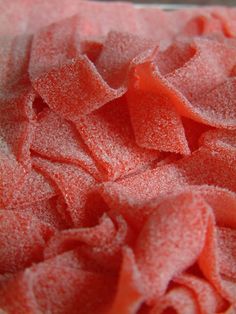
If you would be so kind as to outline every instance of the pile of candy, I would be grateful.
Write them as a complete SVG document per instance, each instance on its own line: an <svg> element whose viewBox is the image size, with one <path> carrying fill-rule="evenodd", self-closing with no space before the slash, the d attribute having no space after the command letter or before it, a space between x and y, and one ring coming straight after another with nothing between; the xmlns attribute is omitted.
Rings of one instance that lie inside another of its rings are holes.
<svg viewBox="0 0 236 314"><path fill-rule="evenodd" d="M191 314L236 313L236 9L213 7L166 12L155 8L137 8L127 3L111 3L71 0L14 0L0 2L0 29L0 313L17 314L109 314Z"/></svg>

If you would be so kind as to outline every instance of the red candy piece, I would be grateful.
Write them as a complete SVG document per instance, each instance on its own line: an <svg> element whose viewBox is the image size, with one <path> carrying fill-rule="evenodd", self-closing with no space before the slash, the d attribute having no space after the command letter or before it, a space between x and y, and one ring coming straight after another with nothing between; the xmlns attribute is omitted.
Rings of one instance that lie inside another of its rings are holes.
<svg viewBox="0 0 236 314"><path fill-rule="evenodd" d="M153 314L163 314L167 313L186 314L195 314L199 313L198 309L198 305L194 297L194 294L188 289L184 287L178 287L169 291L163 298L159 299L158 303L150 313Z"/></svg>
<svg viewBox="0 0 236 314"><path fill-rule="evenodd" d="M186 138L188 142L188 145L191 151L192 152L196 150L201 146L202 146L199 142L199 140L202 134L212 128L208 126L203 124L202 124L190 119L182 117L182 121L185 133Z"/></svg>
<svg viewBox="0 0 236 314"><path fill-rule="evenodd" d="M75 59L71 60L71 62L59 68L55 68L36 78L32 78L32 83L34 87L50 108L58 112L62 116L67 119L75 122L79 120L80 116L85 115L99 108L110 101L121 96L124 92L122 89L118 90L112 89L103 79L92 62L84 55L80 55Z"/></svg>
<svg viewBox="0 0 236 314"><path fill-rule="evenodd" d="M220 188L213 186L204 185L202 186L194 186L190 187L193 191L204 197L205 201L210 205L213 210L216 222L218 226L225 227L236 228L236 194L226 189Z"/></svg>
<svg viewBox="0 0 236 314"><path fill-rule="evenodd" d="M153 160L159 157L159 153L158 152L146 150L137 146L133 137L132 129L130 124L128 110L126 102L124 98L119 99L107 104L102 108L95 112L80 119L81 120L77 123L77 127L83 139L89 148L93 157L101 168L105 179L115 179L119 177L132 172Z"/></svg>
<svg viewBox="0 0 236 314"><path fill-rule="evenodd" d="M187 142L185 137L184 130L180 116L172 105L170 97L163 87L157 84L153 70L149 62L135 66L133 81L128 92L128 101L132 125L134 130L136 140L138 145L142 147L164 151L184 154L188 154L190 153Z"/></svg>
<svg viewBox="0 0 236 314"><path fill-rule="evenodd" d="M209 213L209 206L199 197L194 196L193 193L184 193L172 199L164 201L149 217L144 226L140 234L136 243L135 252L138 267L141 273L145 288L145 293L148 300L153 302L157 298L161 297L165 292L170 281L173 277L185 269L194 264L204 245L205 235Z"/></svg>
<svg viewBox="0 0 236 314"><path fill-rule="evenodd" d="M90 172L93 176L99 177L98 171L92 159L89 154L87 149L82 141L78 132L72 124L59 116L55 113L48 109L43 111L38 117L38 121L33 142L31 145L31 149L35 152L52 160L70 163L81 166L81 167Z"/></svg>
<svg viewBox="0 0 236 314"><path fill-rule="evenodd" d="M16 187L20 188L24 181L25 177L31 166L30 154L29 150L33 131L31 106L34 98L34 94L32 91L24 90L15 95L3 96L0 101L0 135L1 139L0 152L0 167L1 171L0 178L0 206L6 206L11 203Z"/></svg>
<svg viewBox="0 0 236 314"><path fill-rule="evenodd" d="M121 213L128 220L130 224L136 227L141 227L145 219L153 210L147 203L153 199L163 198L172 193L182 190L190 185L202 185L206 184L224 188L236 192L236 185L235 158L230 154L223 155L214 151L211 151L205 148L201 148L190 156L182 159L172 164L164 165L129 178L126 178L117 182L111 182L105 183L101 189L102 196L112 209ZM234 200L227 200L229 208L234 204ZM223 220L227 222L227 214ZM222 212L219 217L225 216Z"/></svg>
<svg viewBox="0 0 236 314"><path fill-rule="evenodd" d="M34 35L33 37L30 60L29 69L30 76L33 81L42 75L55 68L59 68L68 63L71 59L75 58L77 54L80 50L80 40L77 28L78 17L76 16L71 17L43 28Z"/></svg>
<svg viewBox="0 0 236 314"><path fill-rule="evenodd" d="M47 200L54 196L55 196L56 192L54 188L47 179L36 170L32 169L33 170L29 173L19 191L15 192L13 199L11 203L11 207L14 208L27 206L38 202L43 200Z"/></svg>
<svg viewBox="0 0 236 314"><path fill-rule="evenodd" d="M218 240L219 255L220 273L226 277L230 278L235 280L236 278L236 241L235 243L236 237L236 231L232 229L228 228L218 228L217 232Z"/></svg>
<svg viewBox="0 0 236 314"><path fill-rule="evenodd" d="M236 131L222 130L214 130L204 133L200 139L200 144L214 151L216 151L224 155L232 153L232 157L234 153L235 155L236 149Z"/></svg>
<svg viewBox="0 0 236 314"><path fill-rule="evenodd" d="M129 178L126 178L118 182L106 182L101 188L100 192L109 207L123 215L130 225L136 229L140 229L148 216L149 216L154 209L148 205L147 207L147 202L164 194L165 195L169 192L180 188L181 185L185 186L185 181L181 174L175 166L171 164L167 165L161 166L154 170L150 170Z"/></svg>
<svg viewBox="0 0 236 314"><path fill-rule="evenodd" d="M233 79L225 83L223 83L230 75L230 73L236 61L235 54L235 48L231 46L211 40L203 39L196 39L193 43L195 54L186 64L173 72L165 75L165 84L170 93L173 93L173 103L180 114L199 122L218 127L230 128L235 127L235 119L233 107L228 106L228 101L232 102L232 106L234 106L232 90ZM220 95L222 92L226 98L222 99ZM220 105L217 104L220 100Z"/></svg>
<svg viewBox="0 0 236 314"><path fill-rule="evenodd" d="M82 244L94 247L102 247L112 241L116 234L116 230L113 221L107 216L105 215L100 218L100 224L90 228L85 228L64 230L52 237L45 251L45 257L48 258L52 257L74 248L81 246Z"/></svg>
<svg viewBox="0 0 236 314"><path fill-rule="evenodd" d="M213 218L209 220L204 247L199 257L198 263L202 272L207 279L217 290L221 295L224 298L228 301L233 304L236 302L236 285L234 281L230 278L221 275L220 266L220 258L217 240L217 231L214 220Z"/></svg>
<svg viewBox="0 0 236 314"><path fill-rule="evenodd" d="M67 205L66 211L61 215L65 215L64 219L68 219L68 223L77 226L85 226L90 225L96 222L103 208L102 204L100 202L100 198L96 198L96 182L93 177L92 177L81 168L73 165L51 162L40 158L34 157L33 162L34 166L51 181L55 188L61 192ZM89 200L93 198L93 205Z"/></svg>
<svg viewBox="0 0 236 314"><path fill-rule="evenodd" d="M30 265L43 259L43 250L46 243L53 233L53 228L49 225L42 222L34 216L25 213L6 210L1 210L0 213L0 271L1 273L18 271Z"/></svg>
<svg viewBox="0 0 236 314"><path fill-rule="evenodd" d="M63 219L58 211L57 207L58 197L56 196L49 199L46 198L46 199L27 205L21 207L11 208L12 209L21 213L22 212L33 217L34 216L36 217L42 222L50 225L57 229L64 229L68 227L66 223Z"/></svg>
<svg viewBox="0 0 236 314"><path fill-rule="evenodd" d="M184 286L192 291L202 314L214 313L218 313L222 311L225 307L226 303L213 287L205 280L186 273L181 275L174 281Z"/></svg>
<svg viewBox="0 0 236 314"><path fill-rule="evenodd" d="M233 314L236 310L236 121L236 70L235 9L214 7L166 11L155 8L139 8L127 3L113 3L73 0L12 0L9 5L0 3L0 275L0 312L8 313L97 314L211 314L216 313Z"/></svg>
<svg viewBox="0 0 236 314"><path fill-rule="evenodd" d="M154 41L150 40L134 35L130 33L126 33L110 32L107 37L100 55L96 63L97 68L100 73L105 80L114 88L118 88L122 86L127 86L127 78L128 72L132 64L133 59L146 50L153 48L157 45Z"/></svg>
<svg viewBox="0 0 236 314"><path fill-rule="evenodd" d="M79 247L79 251L83 253L87 258L89 260L95 261L103 269L107 271L117 272L120 269L122 260L122 250L124 246L129 246L133 245L134 241L134 234L131 228L127 224L125 220L124 220L122 216L115 216L113 219L116 226L116 232L114 237L109 242L109 240L101 246L96 247L88 246L83 246ZM107 236L107 239L111 238Z"/></svg>
<svg viewBox="0 0 236 314"><path fill-rule="evenodd" d="M33 266L27 269L22 273L2 284L0 291L0 308L10 313L35 313L39 312L46 313L69 313L73 314L78 313L83 314L96 312L100 314L105 313L114 294L115 278L110 275L106 275L93 272L85 271L80 268L80 264L73 252L70 252Z"/></svg>
<svg viewBox="0 0 236 314"><path fill-rule="evenodd" d="M123 255L123 259L120 274L117 293L115 299L111 308L108 313L111 314L123 313L124 314L136 314L143 300L142 282L140 274L138 270L132 250L127 247L124 250Z"/></svg>

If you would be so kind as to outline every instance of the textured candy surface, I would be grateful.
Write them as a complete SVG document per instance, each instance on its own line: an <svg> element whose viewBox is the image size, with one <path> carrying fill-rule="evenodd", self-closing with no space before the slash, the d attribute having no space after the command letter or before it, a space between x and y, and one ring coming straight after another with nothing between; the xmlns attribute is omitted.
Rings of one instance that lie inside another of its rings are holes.
<svg viewBox="0 0 236 314"><path fill-rule="evenodd" d="M89 115L81 119L77 124L77 128L85 142L89 148L93 156L102 169L105 179L115 179L135 170L149 162L158 158L159 153L153 150L151 151L139 147L135 142L129 118L127 104L124 97L109 103L100 109Z"/></svg>
<svg viewBox="0 0 236 314"><path fill-rule="evenodd" d="M0 292L0 313L22 314L236 314L236 65L236 9L224 7L204 7L167 11L152 7L139 7L129 3L76 0L13 0L8 3L0 0Z"/></svg>

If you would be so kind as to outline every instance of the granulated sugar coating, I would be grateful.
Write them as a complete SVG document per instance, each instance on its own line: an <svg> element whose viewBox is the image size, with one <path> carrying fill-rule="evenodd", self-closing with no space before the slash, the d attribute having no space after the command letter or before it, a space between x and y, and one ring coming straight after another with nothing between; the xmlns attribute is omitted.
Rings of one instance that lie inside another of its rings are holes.
<svg viewBox="0 0 236 314"><path fill-rule="evenodd" d="M236 22L236 8L210 7L166 11L156 8L138 8L128 3L83 1L79 0L13 0L0 2L0 280L0 313L17 314L236 314Z"/></svg>

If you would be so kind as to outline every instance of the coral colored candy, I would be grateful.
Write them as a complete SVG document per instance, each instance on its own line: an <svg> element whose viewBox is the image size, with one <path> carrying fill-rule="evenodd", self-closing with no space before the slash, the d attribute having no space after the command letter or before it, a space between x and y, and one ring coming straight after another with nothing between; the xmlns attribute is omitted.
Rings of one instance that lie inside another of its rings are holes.
<svg viewBox="0 0 236 314"><path fill-rule="evenodd" d="M138 147L134 139L130 123L127 105L125 99L121 98L105 105L104 107L93 113L84 117L77 123L77 127L84 141L90 149L92 155L100 166L106 180L107 179L115 179L133 171L142 165L144 165L153 160L158 158L159 153L154 151L149 151L145 149Z"/></svg>
<svg viewBox="0 0 236 314"><path fill-rule="evenodd" d="M126 246L133 246L134 242L134 233L132 229L128 225L122 216L116 216L112 219L116 225L116 231L115 235L111 240L104 244L100 247L83 246L79 248L80 253L81 252L90 260L96 261L97 264L105 270L111 272L117 271L120 269L122 261L122 249Z"/></svg>
<svg viewBox="0 0 236 314"><path fill-rule="evenodd" d="M94 176L99 177L98 171L94 162L90 156L87 149L82 141L78 132L75 127L69 122L65 120L59 116L55 113L48 109L43 111L38 117L37 126L35 130L35 135L33 141L31 145L31 149L35 152L52 160L70 163L80 166L89 172Z"/></svg>
<svg viewBox="0 0 236 314"><path fill-rule="evenodd" d="M114 294L115 278L111 275L106 275L98 273L86 271L80 268L79 262L73 253L69 252L26 269L23 273L19 273L16 277L4 282L0 290L0 305L1 309L5 310L9 313L15 313L19 312L24 313L70 313L104 313L109 305Z"/></svg>
<svg viewBox="0 0 236 314"><path fill-rule="evenodd" d="M236 269L235 265L236 257L236 247L235 243L236 235L236 231L232 229L228 228L218 228L217 232L218 238L219 255L220 263L220 270L221 274L229 278L236 279Z"/></svg>
<svg viewBox="0 0 236 314"><path fill-rule="evenodd" d="M31 165L30 154L29 150L33 132L32 115L31 108L34 97L34 92L27 90L23 90L14 95L10 94L8 97L4 96L0 98L0 167L1 171L0 178L0 206L6 206L10 204L14 195L15 188L16 186L20 187L23 183L27 173L30 169Z"/></svg>
<svg viewBox="0 0 236 314"><path fill-rule="evenodd" d="M176 275L193 264L196 260L204 245L205 235L209 213L209 206L199 197L194 196L193 193L184 193L172 199L167 200L160 205L148 218L137 240L135 250L135 255L138 267L141 273L145 288L145 293L148 300L153 302L157 298L163 296L171 279Z"/></svg>
<svg viewBox="0 0 236 314"><path fill-rule="evenodd" d="M67 205L67 211L61 214L68 218L68 223L70 222L76 226L84 226L89 225L96 221L100 214L103 207L100 202L100 198L96 199L96 180L92 177L81 168L74 165L65 164L61 163L51 162L42 158L34 157L33 162L34 166L44 175L51 181L55 188L61 192L64 198ZM93 204L90 203L90 198L93 198Z"/></svg>
<svg viewBox="0 0 236 314"><path fill-rule="evenodd" d="M201 186L189 186L193 191L200 194L211 207L213 210L217 225L223 227L236 228L236 193L229 191L229 190L213 186L205 185Z"/></svg>
<svg viewBox="0 0 236 314"><path fill-rule="evenodd" d="M23 184L20 189L16 192L15 193L13 199L10 206L14 208L27 206L38 202L43 200L47 200L56 195L57 191L56 190L47 179L35 169L33 168L32 170L27 176Z"/></svg>
<svg viewBox="0 0 236 314"><path fill-rule="evenodd" d="M192 275L187 273L179 276L174 281L184 286L189 289L194 293L194 297L196 300L200 308L201 312L201 313L205 314L212 313L218 313L224 309L226 305L226 303L213 287L205 280Z"/></svg>
<svg viewBox="0 0 236 314"><path fill-rule="evenodd" d="M79 247L80 245L85 244L93 247L101 247L107 244L112 241L116 234L116 230L114 224L110 218L104 215L100 220L100 224L90 228L81 228L66 230L61 231L61 233L56 233L54 237L52 237L45 251L45 255L47 258L55 256L69 250L73 248Z"/></svg>
<svg viewBox="0 0 236 314"><path fill-rule="evenodd" d="M202 124L190 119L182 117L182 121L184 128L186 138L188 142L189 147L192 152L198 149L201 145L199 142L201 135L210 129L210 127L206 125Z"/></svg>
<svg viewBox="0 0 236 314"><path fill-rule="evenodd" d="M53 228L49 225L42 222L35 217L25 213L6 210L1 210L0 213L0 273L10 272L14 272L32 264L33 262L37 262L43 259L43 250L46 243L53 233Z"/></svg>
<svg viewBox="0 0 236 314"><path fill-rule="evenodd" d="M172 152L184 154L189 154L189 148L185 137L184 130L180 116L172 105L168 93L158 84L153 76L154 74L150 64L145 63L136 66L134 73L133 82L128 93L128 101L132 125L134 130L136 140L138 145L145 148L158 150L168 152Z"/></svg>
<svg viewBox="0 0 236 314"><path fill-rule="evenodd" d="M96 64L98 70L106 81L114 88L118 88L122 86L127 85L127 76L130 68L132 64L133 59L146 50L153 48L158 44L153 41L128 33L110 32L107 37L102 50Z"/></svg>
<svg viewBox="0 0 236 314"><path fill-rule="evenodd" d="M55 229L59 229L59 230L67 228L68 226L61 216L58 210L58 196L55 196L48 199L46 198L40 201L19 207L14 204L15 207L12 207L9 209L25 213L28 215L34 216L38 218L41 222L49 224L55 228Z"/></svg>
<svg viewBox="0 0 236 314"><path fill-rule="evenodd" d="M196 39L193 43L195 54L184 66L165 76L166 81L177 90L176 96L178 99L173 102L179 113L196 121L218 127L230 128L235 127L235 119L233 107L228 106L228 101L232 102L232 106L234 106L232 100L231 101L233 79L225 83L224 82L230 75L230 73L235 63L235 47L231 47L212 40L202 39ZM227 100L225 101L219 96L222 92ZM213 55L215 59L211 59ZM196 77L200 77L200 79L196 79ZM221 105L217 105L219 101Z"/></svg>
<svg viewBox="0 0 236 314"><path fill-rule="evenodd" d="M62 67L54 68L46 73L31 79L33 85L36 90L52 110L56 111L65 118L72 121L77 122L81 116L85 115L99 108L110 101L121 96L124 92L123 88L116 90L111 88L98 72L93 63L84 55L80 55L75 59L73 59Z"/></svg>
<svg viewBox="0 0 236 314"><path fill-rule="evenodd" d="M77 54L80 50L80 40L79 35L77 29L77 23L78 17L74 16L53 24L41 29L33 37L30 59L29 70L30 76L33 81L39 77L40 75L47 74L47 72L54 68L59 68L68 63L71 59L75 58Z"/></svg>
<svg viewBox="0 0 236 314"><path fill-rule="evenodd" d="M153 210L153 207L148 203L154 199L160 198L161 200L167 196L179 191L187 188L191 185L211 185L228 189L234 192L236 191L236 184L235 161L231 158L228 160L223 158L221 154L201 148L190 156L171 164L164 165L147 171L132 177L126 178L116 182L110 182L104 183L101 187L100 192L107 204L114 210L122 214L132 226L138 229L142 226L145 220ZM235 227L235 216L232 208L235 208L235 197L234 193L230 194L230 192L217 190L213 190L209 195L209 199L216 207L217 218L223 225L227 225L231 222ZM219 203L228 208L227 214L221 210ZM196 186L191 189L196 191ZM204 188L202 192L204 195Z"/></svg>
<svg viewBox="0 0 236 314"><path fill-rule="evenodd" d="M235 303L236 289L236 285L232 278L224 277L226 276L221 275L220 266L220 258L219 254L220 252L218 246L219 246L217 236L217 231L213 217L209 220L204 247L199 257L198 262L200 268L204 275L207 279L217 290L221 295L224 298L228 301L234 304Z"/></svg>
<svg viewBox="0 0 236 314"><path fill-rule="evenodd" d="M40 313L63 314L171 314L234 314L236 305L236 122L236 9L223 7L202 7L168 11L157 8L138 7L128 3L101 2L76 0L13 0L8 4L0 1L0 248L0 312L11 314L33 314Z"/></svg>
<svg viewBox="0 0 236 314"><path fill-rule="evenodd" d="M118 313L131 314L136 313L140 306L143 300L142 282L140 274L136 264L134 255L131 249L127 247L128 248L124 248L122 264L120 274L118 286L118 290L113 304L108 314L114 314Z"/></svg>
<svg viewBox="0 0 236 314"><path fill-rule="evenodd" d="M158 303L150 313L153 314L178 313L176 314L195 314L199 313L198 309L198 305L194 297L194 295L189 289L180 286L171 290L162 298L157 301L159 301Z"/></svg>
<svg viewBox="0 0 236 314"><path fill-rule="evenodd" d="M221 152L222 154L231 153L229 152L235 153L236 151L236 131L222 130L213 130L208 132L204 133L200 139L200 143L201 145L209 148L209 149Z"/></svg>
<svg viewBox="0 0 236 314"><path fill-rule="evenodd" d="M109 207L123 215L130 225L136 229L140 229L147 218L153 210L151 206L146 206L148 202L155 198L164 194L164 195L171 191L178 190L181 185L185 186L185 181L181 174L175 166L175 165L170 164L161 166L154 170L149 170L140 174L122 180L117 182L110 182L104 183L101 187L100 192Z"/></svg>

